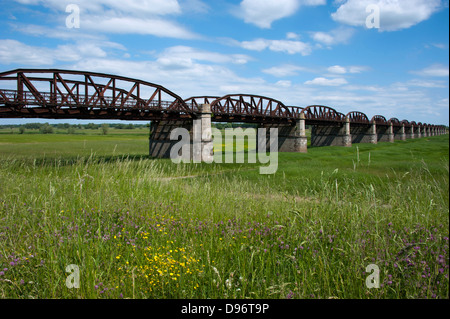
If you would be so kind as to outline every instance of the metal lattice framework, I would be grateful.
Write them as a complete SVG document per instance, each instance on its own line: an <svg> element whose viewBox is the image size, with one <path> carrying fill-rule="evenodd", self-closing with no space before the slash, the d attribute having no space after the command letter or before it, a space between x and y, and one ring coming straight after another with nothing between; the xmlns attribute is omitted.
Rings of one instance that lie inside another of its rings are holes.
<svg viewBox="0 0 450 319"><path fill-rule="evenodd" d="M299 119L305 119L306 123L311 125L323 123L327 125L341 125L347 120L352 124L366 125L373 123L378 125L411 126L418 126L423 128L444 130L445 127L399 120L395 118L387 119L381 115L375 115L371 120L362 112L354 111L345 115L328 106L312 105L304 108L296 106L286 106L281 102L269 97L245 94L233 94L222 96L196 96L184 100L179 96L160 85L126 77L92 72L52 69L18 69L0 73L0 118L56 118L102 119L141 120L184 119L197 118L201 104L210 104L214 121L266 123L286 123L293 124Z"/></svg>
<svg viewBox="0 0 450 319"><path fill-rule="evenodd" d="M393 126L402 126L402 123L398 120L400 119L395 118L391 118L390 120L389 118L389 123L392 123Z"/></svg>
<svg viewBox="0 0 450 319"><path fill-rule="evenodd" d="M188 117L193 111L182 98L162 86L148 82L125 77L98 73L51 69L44 70L24 69L19 69L11 71L0 73L0 85L10 84L11 90L0 89L0 117L35 117L58 118L99 118L145 120L162 117L170 117L171 113Z"/></svg>
<svg viewBox="0 0 450 319"><path fill-rule="evenodd" d="M306 120L317 122L345 122L347 116L337 111L334 109L326 106L316 105L311 105L304 108L301 112Z"/></svg>
<svg viewBox="0 0 450 319"><path fill-rule="evenodd" d="M196 97L191 97L189 98L184 100L186 103L192 105L192 108L197 111L200 110L200 105L205 104L212 104L212 102L220 98L221 97L215 96L194 96Z"/></svg>
<svg viewBox="0 0 450 319"><path fill-rule="evenodd" d="M366 114L363 113L358 111L352 111L347 114L346 117L347 118L349 119L350 123L361 124L369 124L371 123L369 119Z"/></svg>
<svg viewBox="0 0 450 319"><path fill-rule="evenodd" d="M372 117L371 122L375 122L375 124L380 125L387 125L389 124L387 119L384 116L380 115L376 115Z"/></svg>
<svg viewBox="0 0 450 319"><path fill-rule="evenodd" d="M211 104L211 110L215 117L225 118L226 117L244 116L256 120L266 118L295 119L298 115L296 107L287 107L280 101L270 98L256 95L236 94L229 94L215 100Z"/></svg>
<svg viewBox="0 0 450 319"><path fill-rule="evenodd" d="M402 124L406 127L410 127L411 125L411 123L407 120L405 119L401 121L401 125Z"/></svg>

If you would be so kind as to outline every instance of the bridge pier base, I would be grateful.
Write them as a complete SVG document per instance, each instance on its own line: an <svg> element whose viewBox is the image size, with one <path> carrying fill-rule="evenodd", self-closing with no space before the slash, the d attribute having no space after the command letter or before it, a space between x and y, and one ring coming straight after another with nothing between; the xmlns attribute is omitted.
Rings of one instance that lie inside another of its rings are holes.
<svg viewBox="0 0 450 319"><path fill-rule="evenodd" d="M403 123L402 126L395 127L395 129L393 126L393 130L394 140L400 140L405 141L406 139L405 125Z"/></svg>
<svg viewBox="0 0 450 319"><path fill-rule="evenodd" d="M266 134L266 150L270 150L270 141L269 136L270 128L274 128L278 129L278 152L292 152L307 153L307 140L304 120L300 120L296 121L295 125L287 124L267 124L265 123L260 125L260 128L264 128L267 129Z"/></svg>
<svg viewBox="0 0 450 319"><path fill-rule="evenodd" d="M412 125L408 128L407 133L407 138L415 139L413 138L417 137L415 135L415 129L414 125Z"/></svg>
<svg viewBox="0 0 450 319"><path fill-rule="evenodd" d="M373 123L369 125L353 125L351 128L351 133L352 143L366 143L377 144L377 136L376 125L377 124Z"/></svg>
<svg viewBox="0 0 450 319"><path fill-rule="evenodd" d="M204 104L200 106L200 113L197 119L173 120L167 120L155 121L151 123L149 142L149 156L156 158L171 158L171 150L176 144L178 152L177 156L185 161L193 161L197 163L202 162L212 162L213 156L213 144L211 122L211 109L209 104ZM171 140L171 132L178 128L184 129L188 132L187 136L178 136L178 140ZM184 147L178 144L184 138L189 139L184 141L189 147Z"/></svg>
<svg viewBox="0 0 450 319"><path fill-rule="evenodd" d="M337 146L352 147L352 138L350 132L350 123L348 119L342 126L317 124L312 126L311 137L311 146L315 147L320 146Z"/></svg>

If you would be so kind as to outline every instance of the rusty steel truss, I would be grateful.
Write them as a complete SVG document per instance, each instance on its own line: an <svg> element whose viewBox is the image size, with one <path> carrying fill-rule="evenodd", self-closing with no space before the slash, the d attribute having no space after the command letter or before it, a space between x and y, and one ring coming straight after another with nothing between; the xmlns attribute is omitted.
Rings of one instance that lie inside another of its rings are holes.
<svg viewBox="0 0 450 319"><path fill-rule="evenodd" d="M368 125L370 125L371 122L367 116L367 115L361 112L357 111L352 111L347 114L346 117L347 118L349 119L350 123Z"/></svg>
<svg viewBox="0 0 450 319"><path fill-rule="evenodd" d="M0 73L0 88L7 84L12 84L11 89L0 89L0 117L25 117L99 119L147 120L157 118L187 116L192 113L192 109L181 97L159 85L147 82L129 78L99 73L51 69L47 70L19 69L11 71Z"/></svg>
<svg viewBox="0 0 450 319"><path fill-rule="evenodd" d="M196 96L184 100L179 96L160 85L126 77L92 72L52 69L17 69L0 73L0 118L46 118L61 119L65 118L90 119L152 120L196 118L200 111L200 105L210 103L213 121L222 122L275 123L288 123L293 125L298 120L302 118L309 124L341 125L347 120L352 124L367 125L374 122L378 125L409 126L413 125L433 129L434 125L411 122L406 120L400 121L396 118L387 119L381 115L375 115L370 121L364 113L354 111L345 115L328 106L312 105L304 108L296 106L287 106L277 100L264 96L244 94L231 94L223 96Z"/></svg>
<svg viewBox="0 0 450 319"><path fill-rule="evenodd" d="M301 110L301 114L303 114L304 118L308 122L312 124L317 123L321 123L332 122L341 124L346 121L346 115L337 111L334 109L326 106L318 105L311 105Z"/></svg>

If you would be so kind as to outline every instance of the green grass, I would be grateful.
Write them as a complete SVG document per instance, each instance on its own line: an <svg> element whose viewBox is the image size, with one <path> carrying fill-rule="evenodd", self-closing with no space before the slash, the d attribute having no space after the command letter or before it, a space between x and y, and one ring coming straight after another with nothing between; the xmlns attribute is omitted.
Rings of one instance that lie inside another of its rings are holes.
<svg viewBox="0 0 450 319"><path fill-rule="evenodd" d="M148 159L148 135L141 134L74 135L0 134L0 289L0 298L444 298L448 299L449 175L449 136L433 137L373 145L356 143L350 148L332 147L310 148L307 154L279 153L279 168L275 175L259 175L259 164L174 164L169 160ZM67 289L65 282L68 275L65 270L69 264L78 264L80 271L80 289ZM366 288L366 267L371 264L379 265L381 288Z"/></svg>

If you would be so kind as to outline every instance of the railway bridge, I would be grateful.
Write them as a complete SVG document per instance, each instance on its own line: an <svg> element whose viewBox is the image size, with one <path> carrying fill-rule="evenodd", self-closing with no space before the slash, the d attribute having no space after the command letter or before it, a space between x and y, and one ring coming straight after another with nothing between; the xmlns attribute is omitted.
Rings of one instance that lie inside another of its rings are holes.
<svg viewBox="0 0 450 319"><path fill-rule="evenodd" d="M193 122L198 119L201 123L201 144L211 143L211 122L228 122L253 123L262 128L278 128L278 147L280 152L307 152L306 126L311 126L311 146L341 146L348 147L355 143L375 143L447 134L446 128L442 126L393 118L387 119L381 115L376 115L369 119L364 113L357 111L344 114L328 106L314 105L303 107L285 105L280 101L268 97L248 94L233 94L222 96L196 96L185 99L160 85L126 77L101 73L53 69L17 69L0 73L0 118L94 119L101 120L110 119L119 120L150 121L150 155L154 157L169 157L171 148L176 141L170 140L170 132L175 128L182 127L192 131Z"/></svg>

